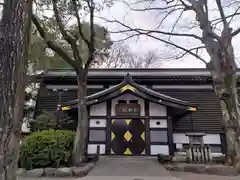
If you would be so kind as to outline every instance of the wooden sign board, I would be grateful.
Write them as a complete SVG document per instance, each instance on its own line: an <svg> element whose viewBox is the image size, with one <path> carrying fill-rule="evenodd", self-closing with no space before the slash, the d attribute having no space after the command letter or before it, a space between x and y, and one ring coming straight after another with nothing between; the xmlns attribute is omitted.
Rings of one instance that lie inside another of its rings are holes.
<svg viewBox="0 0 240 180"><path fill-rule="evenodd" d="M115 107L115 111L117 116L140 116L141 108L139 104L117 104Z"/></svg>

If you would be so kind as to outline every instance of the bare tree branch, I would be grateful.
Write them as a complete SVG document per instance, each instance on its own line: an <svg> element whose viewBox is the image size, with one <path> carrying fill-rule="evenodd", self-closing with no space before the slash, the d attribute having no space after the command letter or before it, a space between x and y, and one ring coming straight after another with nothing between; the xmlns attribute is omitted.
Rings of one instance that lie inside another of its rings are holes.
<svg viewBox="0 0 240 180"><path fill-rule="evenodd" d="M63 37L70 45L73 51L74 58L78 61L75 62L80 64L78 64L79 68L81 67L81 63L79 63L79 61L82 62L82 59L81 59L79 51L77 46L76 41L72 36L71 38L71 34L70 36L65 29L60 16L57 5L57 0L52 0L53 5L53 9L56 20L57 23L60 31Z"/></svg>
<svg viewBox="0 0 240 180"><path fill-rule="evenodd" d="M119 1L121 2L128 6L131 10L136 11L151 11L162 10L166 10L177 7L182 6L180 5L172 5L165 7L150 7L150 4L149 7L143 8L139 9L141 8L133 8L130 4L123 0L124 1Z"/></svg>
<svg viewBox="0 0 240 180"><path fill-rule="evenodd" d="M93 0L87 0L88 7L90 11L90 40L88 49L89 55L87 62L85 64L85 69L88 69L90 65L94 59L95 45L95 38L94 40L95 36L94 23L94 18L95 2L94 4Z"/></svg>
<svg viewBox="0 0 240 180"><path fill-rule="evenodd" d="M102 65L101 63L100 67L107 68L146 68L155 67L161 65L164 61L160 58L156 52L157 51L150 51L146 53L141 53L141 54L133 52L126 43L115 43L112 47L109 53L109 57L103 57L103 59L101 59Z"/></svg>
<svg viewBox="0 0 240 180"><path fill-rule="evenodd" d="M143 33L143 35L146 35L152 38L160 41L175 47L184 51L195 57L200 60L205 64L207 64L207 61L202 58L198 55L194 53L193 53L189 50L181 46L176 44L169 41L167 41L158 37L156 37L150 34Z"/></svg>
<svg viewBox="0 0 240 180"><path fill-rule="evenodd" d="M216 3L221 17L224 27L227 28L228 26L228 25L224 12L221 2L221 0L216 0Z"/></svg>
<svg viewBox="0 0 240 180"><path fill-rule="evenodd" d="M184 51L197 58L206 64L208 63L202 58L198 55L197 55L185 48L181 46L171 42L158 37L152 35L152 33L155 33L155 31L146 31L142 29L140 29L140 30L136 28L137 29L132 28L129 26L122 23L117 20L108 20L104 18L101 18L107 21L108 22L116 22L120 24L126 28L127 28L126 32L134 32L137 34L130 36L132 37L141 35L145 35L152 38L160 41L175 47L180 49ZM190 34L189 37L192 37ZM156 32L159 33L159 31ZM120 32L122 32L121 30ZM184 36L183 34L182 36Z"/></svg>
<svg viewBox="0 0 240 180"><path fill-rule="evenodd" d="M231 35L233 37L239 34L240 32L240 28L236 29Z"/></svg>
<svg viewBox="0 0 240 180"><path fill-rule="evenodd" d="M230 24L233 19L237 14L240 9L240 5L235 11L233 14L233 15L229 21L228 24ZM226 18L227 18L227 17L226 16Z"/></svg>
<svg viewBox="0 0 240 180"><path fill-rule="evenodd" d="M196 54L198 54L198 52L201 48L202 49L206 48L206 46L197 46L199 47L195 47L188 50L191 51L196 51ZM188 52L184 52L179 56L177 56L177 59L183 58L184 56L188 54Z"/></svg>
<svg viewBox="0 0 240 180"><path fill-rule="evenodd" d="M130 39L138 36L139 34L135 32L134 33L136 34L132 34L128 36L125 38L120 39L112 42L116 43L123 42Z"/></svg>
<svg viewBox="0 0 240 180"><path fill-rule="evenodd" d="M196 14L197 21L200 23L199 26L200 28L203 32L203 39L205 42L207 38L205 37L210 36L212 38L214 38L210 41L214 41L213 39L216 39L222 46L222 43L219 36L214 32L210 22L207 16L209 14L204 11L204 5L205 7L204 1L188 0L192 5L191 8ZM210 39L208 39L209 42ZM189 7L188 5L187 7Z"/></svg>
<svg viewBox="0 0 240 180"><path fill-rule="evenodd" d="M158 25L157 28L160 28L163 23L169 16L171 14L174 12L178 11L179 10L184 10L184 8L176 8L174 9L173 9L170 11L166 13L166 14L162 19Z"/></svg>
<svg viewBox="0 0 240 180"><path fill-rule="evenodd" d="M82 26L80 18L78 9L77 5L76 0L72 0L73 5L75 13L75 15L77 19L78 26L78 30L81 37L87 45L89 49L90 45L90 43L88 39L87 40L87 36L86 38L82 31Z"/></svg>
<svg viewBox="0 0 240 180"><path fill-rule="evenodd" d="M226 15L226 19L231 18L231 19L236 16L240 15L240 12L236 12L234 13L227 16ZM217 18L215 19L214 19L210 22L213 24L217 24L222 22L221 18Z"/></svg>
<svg viewBox="0 0 240 180"><path fill-rule="evenodd" d="M44 30L40 24L35 16L36 15L32 15L32 19L33 23L36 27L40 35L46 43L49 48L51 49L56 53L70 64L76 71L77 73L78 71L79 70L74 67L77 67L75 61L71 57L68 52L64 51L61 47L58 46L56 42L53 41L48 39L46 36L46 34Z"/></svg>
<svg viewBox="0 0 240 180"><path fill-rule="evenodd" d="M173 34L173 32L178 22L179 22L180 19L180 20L183 14L184 11L182 11L175 22L172 27L170 33ZM171 36L169 36L169 40L170 40ZM200 39L199 40L203 40L199 37ZM196 35L195 35L196 36ZM195 37L196 38L196 37Z"/></svg>
<svg viewBox="0 0 240 180"><path fill-rule="evenodd" d="M108 32L113 33L123 33L137 31L141 31L147 33L157 33L166 35L177 36L184 36L191 37L197 39L201 41L203 40L202 38L194 34L177 33L170 32L166 32L158 30L150 30L138 28L131 28L125 24L117 20L108 20L104 18L100 18L108 22L113 23L117 23L126 28L127 28L127 30L111 31Z"/></svg>

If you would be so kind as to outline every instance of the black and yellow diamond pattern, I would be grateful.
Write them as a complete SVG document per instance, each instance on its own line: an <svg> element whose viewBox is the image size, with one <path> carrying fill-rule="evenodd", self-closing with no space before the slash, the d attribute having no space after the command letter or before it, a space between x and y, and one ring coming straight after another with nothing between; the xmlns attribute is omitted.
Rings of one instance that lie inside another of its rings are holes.
<svg viewBox="0 0 240 180"><path fill-rule="evenodd" d="M111 153L113 154L126 155L141 155L145 154L145 129L144 120L136 119L113 119L111 125Z"/></svg>

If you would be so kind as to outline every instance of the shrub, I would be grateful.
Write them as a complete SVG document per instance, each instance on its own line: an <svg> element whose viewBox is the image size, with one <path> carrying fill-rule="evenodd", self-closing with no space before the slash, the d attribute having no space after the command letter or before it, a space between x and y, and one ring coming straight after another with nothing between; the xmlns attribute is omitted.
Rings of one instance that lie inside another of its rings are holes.
<svg viewBox="0 0 240 180"><path fill-rule="evenodd" d="M44 130L46 131L37 132L25 137L22 142L21 144L19 164L22 168L30 169L48 167L53 167L68 166L71 155L74 137L74 132L61 130Z"/></svg>
<svg viewBox="0 0 240 180"><path fill-rule="evenodd" d="M55 129L57 125L56 124L56 118L55 114L48 112L44 111L44 112L36 117L36 119L30 121L29 124L30 130L33 132L45 130L51 129Z"/></svg>
<svg viewBox="0 0 240 180"><path fill-rule="evenodd" d="M68 117L67 115L60 111L61 112L57 112L53 113L53 112L42 111L42 113L37 116L36 119L31 120L29 123L29 127L32 132L41 131L43 130L54 129L68 130L75 131L77 126L77 122L75 118ZM60 118L59 119L57 117L57 113L60 113L58 114ZM58 121L56 120L58 119Z"/></svg>

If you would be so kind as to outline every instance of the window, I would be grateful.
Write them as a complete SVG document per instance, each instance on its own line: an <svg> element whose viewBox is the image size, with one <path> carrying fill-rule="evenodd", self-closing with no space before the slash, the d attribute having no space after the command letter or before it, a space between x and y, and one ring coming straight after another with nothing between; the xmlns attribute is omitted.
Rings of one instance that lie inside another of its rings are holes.
<svg viewBox="0 0 240 180"><path fill-rule="evenodd" d="M134 104L138 104L138 100L130 100L129 103Z"/></svg>
<svg viewBox="0 0 240 180"><path fill-rule="evenodd" d="M118 104L127 104L127 101L125 100L118 100Z"/></svg>

